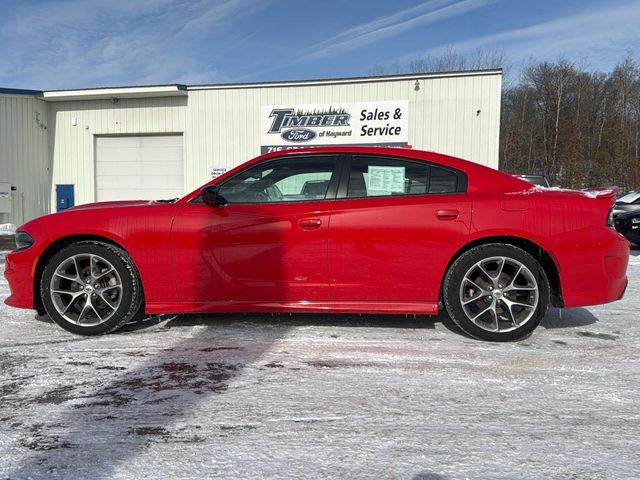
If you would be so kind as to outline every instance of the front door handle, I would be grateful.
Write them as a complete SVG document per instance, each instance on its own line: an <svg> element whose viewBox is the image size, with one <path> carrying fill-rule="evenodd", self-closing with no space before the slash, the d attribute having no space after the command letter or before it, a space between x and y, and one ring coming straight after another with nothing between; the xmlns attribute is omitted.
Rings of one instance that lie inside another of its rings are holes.
<svg viewBox="0 0 640 480"><path fill-rule="evenodd" d="M441 220L452 220L456 219L459 215L459 211L456 209L440 209L442 210L437 210L435 213L436 217Z"/></svg>
<svg viewBox="0 0 640 480"><path fill-rule="evenodd" d="M298 223L299 227L306 230L310 230L319 228L322 224L322 223L321 219L317 218L303 218L305 219L300 219Z"/></svg>

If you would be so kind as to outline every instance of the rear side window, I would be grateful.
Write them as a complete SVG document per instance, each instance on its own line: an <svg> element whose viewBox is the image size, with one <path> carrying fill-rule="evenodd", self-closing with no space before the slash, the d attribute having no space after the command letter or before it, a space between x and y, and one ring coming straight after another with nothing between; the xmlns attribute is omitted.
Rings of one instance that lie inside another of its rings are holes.
<svg viewBox="0 0 640 480"><path fill-rule="evenodd" d="M458 176L455 172L438 167L431 166L431 179L429 187L429 193L453 193L458 191Z"/></svg>
<svg viewBox="0 0 640 480"><path fill-rule="evenodd" d="M380 196L455 193L462 190L462 186L459 181L460 173L447 169L425 163L394 158L366 156L353 156L347 192L347 197L351 198Z"/></svg>

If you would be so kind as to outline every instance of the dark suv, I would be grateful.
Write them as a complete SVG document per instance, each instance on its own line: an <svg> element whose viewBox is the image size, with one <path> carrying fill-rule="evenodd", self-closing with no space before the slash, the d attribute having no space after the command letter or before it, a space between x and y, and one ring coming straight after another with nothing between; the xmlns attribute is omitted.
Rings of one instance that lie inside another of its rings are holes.
<svg viewBox="0 0 640 480"><path fill-rule="evenodd" d="M636 190L628 193L617 200L615 205L613 209L612 215L615 220L619 215L631 212L640 212L640 190Z"/></svg>
<svg viewBox="0 0 640 480"><path fill-rule="evenodd" d="M623 235L630 242L640 247L640 209L636 210L619 213L614 219L614 224L617 231Z"/></svg>

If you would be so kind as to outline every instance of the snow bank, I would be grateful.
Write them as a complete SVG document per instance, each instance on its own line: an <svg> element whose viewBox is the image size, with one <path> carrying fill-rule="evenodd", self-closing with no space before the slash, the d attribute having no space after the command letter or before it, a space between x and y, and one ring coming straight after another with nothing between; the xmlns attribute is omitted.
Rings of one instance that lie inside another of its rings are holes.
<svg viewBox="0 0 640 480"><path fill-rule="evenodd" d="M585 189L579 190L557 187L546 187L535 185L522 191L520 191L507 193L507 195L530 195L543 192L557 192L578 193L590 198L603 198L613 196L618 191L618 187L609 187L598 189Z"/></svg>
<svg viewBox="0 0 640 480"><path fill-rule="evenodd" d="M8 223L6 224L0 224L0 235L15 235L16 231L16 226L13 224Z"/></svg>

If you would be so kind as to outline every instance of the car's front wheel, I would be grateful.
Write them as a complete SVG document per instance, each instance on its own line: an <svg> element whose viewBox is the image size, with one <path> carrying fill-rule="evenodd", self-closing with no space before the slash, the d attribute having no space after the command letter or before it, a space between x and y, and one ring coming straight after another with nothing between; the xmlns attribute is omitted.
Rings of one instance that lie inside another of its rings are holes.
<svg viewBox="0 0 640 480"><path fill-rule="evenodd" d="M546 313L549 302L549 283L543 268L535 258L525 251L512 245L502 244L488 244L471 249L459 257L451 266L446 275L443 287L443 297L446 309L453 321L467 334L480 339L492 341L506 341L520 339L531 333L539 324Z"/></svg>
<svg viewBox="0 0 640 480"><path fill-rule="evenodd" d="M107 333L119 328L132 319L140 310L142 302L142 294L136 269L128 255L121 249L108 243L93 241L83 241L67 246L53 256L46 265L41 280L41 295L45 309L50 317L63 328L74 333L88 335L95 335Z"/></svg>

